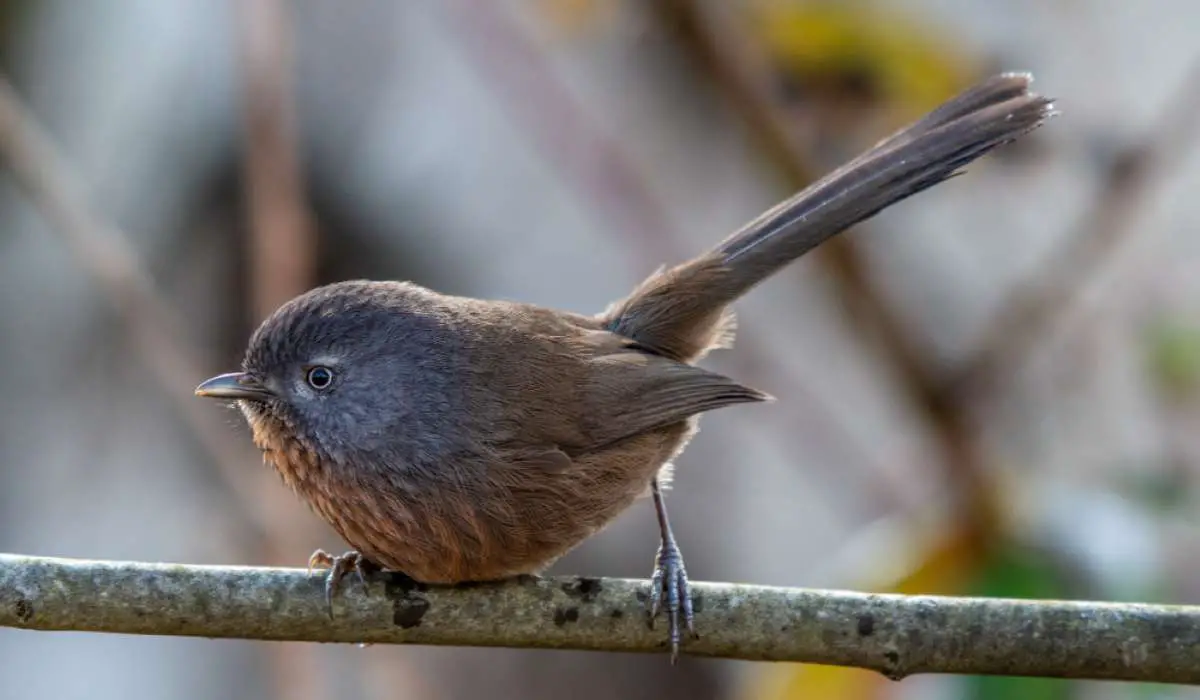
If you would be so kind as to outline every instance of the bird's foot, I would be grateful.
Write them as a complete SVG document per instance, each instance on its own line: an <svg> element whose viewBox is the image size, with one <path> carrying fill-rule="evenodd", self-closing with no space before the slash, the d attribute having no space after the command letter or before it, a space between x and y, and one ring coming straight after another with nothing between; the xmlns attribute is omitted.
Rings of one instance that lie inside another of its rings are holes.
<svg viewBox="0 0 1200 700"><path fill-rule="evenodd" d="M659 614L665 610L668 620L668 633L671 650L671 664L676 663L682 638L680 616L690 636L695 637L693 604L690 594L687 575L681 552L673 537L664 541L658 550L648 603L648 614L651 628Z"/></svg>
<svg viewBox="0 0 1200 700"><path fill-rule="evenodd" d="M333 600L339 588L341 580L352 571L356 573L359 580L365 588L367 584L366 575L379 568L356 551L348 551L339 556L334 556L318 548L310 557L308 563L308 570L310 574L314 568L330 568L325 583L325 596L329 617L333 619Z"/></svg>

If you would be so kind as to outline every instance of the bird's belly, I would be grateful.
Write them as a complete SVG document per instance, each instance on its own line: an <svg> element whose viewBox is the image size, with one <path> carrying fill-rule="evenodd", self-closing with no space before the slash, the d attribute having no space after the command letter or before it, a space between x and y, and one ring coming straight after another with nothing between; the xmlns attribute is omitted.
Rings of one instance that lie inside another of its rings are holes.
<svg viewBox="0 0 1200 700"><path fill-rule="evenodd" d="M522 574L537 574L613 520L644 492L656 465L645 465L645 478L610 479L603 500L596 500L595 481L582 474L544 476L537 484L515 488L494 482L477 483L469 498L444 488L392 498L382 492L366 502L357 497L345 502L328 498L310 498L318 512L356 549L372 561L426 583L449 583L499 580Z"/></svg>
<svg viewBox="0 0 1200 700"><path fill-rule="evenodd" d="M361 474L351 482L340 483L339 472L308 470L302 472L276 458L288 453L281 450L266 453L289 484L355 549L374 563L427 583L450 583L499 580L521 574L536 574L611 522L644 493L655 474L680 450L693 430L689 423L638 436L596 452L575 458L570 468L532 472L533 467L500 464L456 471L454 479L412 478L401 489L391 479L383 479L372 489Z"/></svg>

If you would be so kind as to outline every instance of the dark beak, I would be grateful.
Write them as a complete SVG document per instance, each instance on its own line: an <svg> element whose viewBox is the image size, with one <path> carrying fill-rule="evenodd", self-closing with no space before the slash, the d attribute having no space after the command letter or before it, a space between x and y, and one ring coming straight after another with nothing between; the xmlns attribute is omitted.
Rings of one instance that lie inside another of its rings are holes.
<svg viewBox="0 0 1200 700"><path fill-rule="evenodd" d="M256 378L249 374L240 372L219 375L203 382L195 390L195 394L199 396L222 399L234 399L262 401L272 396L272 392Z"/></svg>

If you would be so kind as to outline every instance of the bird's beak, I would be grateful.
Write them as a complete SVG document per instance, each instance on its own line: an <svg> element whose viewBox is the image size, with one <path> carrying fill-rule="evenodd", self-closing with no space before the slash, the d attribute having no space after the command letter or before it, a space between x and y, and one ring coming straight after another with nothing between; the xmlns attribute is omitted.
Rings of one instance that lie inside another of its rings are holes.
<svg viewBox="0 0 1200 700"><path fill-rule="evenodd" d="M195 390L195 394L199 396L222 399L263 400L270 397L274 394L256 378L249 374L240 372L236 372L218 375L203 382Z"/></svg>

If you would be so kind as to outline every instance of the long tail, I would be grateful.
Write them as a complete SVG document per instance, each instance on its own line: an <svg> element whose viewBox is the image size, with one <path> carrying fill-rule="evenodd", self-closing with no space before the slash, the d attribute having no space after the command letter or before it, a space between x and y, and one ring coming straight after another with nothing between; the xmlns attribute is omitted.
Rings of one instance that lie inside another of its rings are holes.
<svg viewBox="0 0 1200 700"><path fill-rule="evenodd" d="M692 361L710 349L725 344L732 331L732 316L726 307L750 289L834 235L900 201L958 174L961 168L995 148L1032 131L1054 114L1052 100L1028 92L1032 78L1027 74L1002 74L987 80L947 101L918 121L888 137L863 154L753 220L704 255L673 268L658 271L641 284L630 296L606 310L601 318L608 329L621 334L658 353L684 361Z"/></svg>

